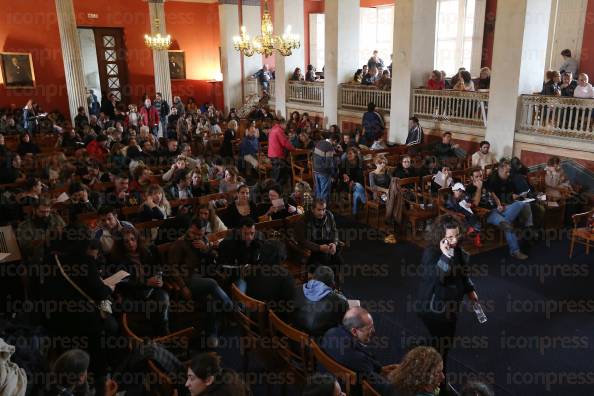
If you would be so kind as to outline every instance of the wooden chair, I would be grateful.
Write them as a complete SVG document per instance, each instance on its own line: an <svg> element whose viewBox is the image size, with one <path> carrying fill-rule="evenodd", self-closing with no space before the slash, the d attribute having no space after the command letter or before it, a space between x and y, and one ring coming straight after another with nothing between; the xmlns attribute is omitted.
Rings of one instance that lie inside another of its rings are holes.
<svg viewBox="0 0 594 396"><path fill-rule="evenodd" d="M569 253L569 258L572 258L575 243L581 244L586 246L586 255L588 255L590 250L590 245L594 243L594 232L591 225L592 219L594 216L594 209L587 212L572 215L573 227L571 231L571 239Z"/></svg>
<svg viewBox="0 0 594 396"><path fill-rule="evenodd" d="M362 387L362 396L381 396L381 394L375 390L372 386L368 381L364 380L361 385Z"/></svg>
<svg viewBox="0 0 594 396"><path fill-rule="evenodd" d="M369 185L369 174L372 172L364 172L364 184L366 200L365 206L366 214L366 223L369 224L369 212L371 208L377 212L377 228L379 228L381 223L381 218L380 214L382 209L386 206L379 196L380 194L375 192Z"/></svg>
<svg viewBox="0 0 594 396"><path fill-rule="evenodd" d="M278 317L275 312L269 311L268 316L272 341L272 348L285 365L285 369L296 377L299 382L303 383L309 375L313 373L313 362L309 345L309 335L291 326Z"/></svg>
<svg viewBox="0 0 594 396"><path fill-rule="evenodd" d="M268 323L268 311L265 302L252 298L243 293L234 283L231 287L231 293L232 299L238 303L238 308L235 312L236 319L240 326L244 342L240 343L240 353L243 359L243 372L246 373L249 365L248 356L248 348L254 351L262 350L262 340L269 336Z"/></svg>
<svg viewBox="0 0 594 396"><path fill-rule="evenodd" d="M357 384L357 376L355 372L345 367L337 362L331 357L326 354L317 344L314 340L310 342L310 347L313 353L315 363L323 367L330 373L340 380L341 386L344 385L343 389L346 395L351 395L351 388Z"/></svg>
<svg viewBox="0 0 594 396"><path fill-rule="evenodd" d="M436 217L437 213L434 206L430 207L426 206L429 204L421 204L420 200L423 196L419 187L419 178L417 177L398 179L398 184L401 189L409 191L411 193L404 193L405 205L403 211L403 218L408 220L411 224L412 230L412 237L416 239L417 233L417 222L423 222L435 217Z"/></svg>
<svg viewBox="0 0 594 396"><path fill-rule="evenodd" d="M176 345L177 349L182 345L188 345L189 339L192 335L194 331L194 327L188 327L165 336L151 339L137 335L133 329L134 325L132 317L127 313L122 313L121 325L123 333L128 339L129 349L131 350L137 347L143 347L150 343L158 344L166 347L169 345ZM145 385L148 390L157 391L159 395L174 395L176 379L175 375L180 373L166 373L160 368L154 360L148 359L148 366L154 376L147 376L149 380ZM181 361L186 364L190 356L185 356L181 358L187 361ZM189 351L186 347L186 353Z"/></svg>
<svg viewBox="0 0 594 396"><path fill-rule="evenodd" d="M311 150L303 150L299 149L292 152L290 152L291 168L293 180L293 184L301 181L305 181L311 185L313 184L313 169L311 161Z"/></svg>

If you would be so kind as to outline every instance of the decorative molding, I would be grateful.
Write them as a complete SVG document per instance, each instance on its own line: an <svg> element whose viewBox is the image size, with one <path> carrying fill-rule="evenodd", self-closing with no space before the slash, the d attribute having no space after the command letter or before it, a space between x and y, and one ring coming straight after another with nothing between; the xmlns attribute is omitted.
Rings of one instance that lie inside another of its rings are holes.
<svg viewBox="0 0 594 396"><path fill-rule="evenodd" d="M260 7L261 5L260 0L242 0L242 6L256 6ZM219 5L236 5L238 4L238 0L218 0ZM191 0L175 0L178 1L190 1L201 2L203 1ZM218 1L216 0L212 1L205 1L203 2L215 3Z"/></svg>

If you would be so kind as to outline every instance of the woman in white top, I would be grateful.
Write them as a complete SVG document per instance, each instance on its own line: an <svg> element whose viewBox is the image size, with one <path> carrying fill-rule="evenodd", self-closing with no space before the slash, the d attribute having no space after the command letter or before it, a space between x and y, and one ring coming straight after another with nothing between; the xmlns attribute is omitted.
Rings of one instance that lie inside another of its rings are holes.
<svg viewBox="0 0 594 396"><path fill-rule="evenodd" d="M588 75L584 73L580 73L578 79L578 85L574 91L574 97L579 98L594 98L594 89L590 83L589 84L589 79Z"/></svg>

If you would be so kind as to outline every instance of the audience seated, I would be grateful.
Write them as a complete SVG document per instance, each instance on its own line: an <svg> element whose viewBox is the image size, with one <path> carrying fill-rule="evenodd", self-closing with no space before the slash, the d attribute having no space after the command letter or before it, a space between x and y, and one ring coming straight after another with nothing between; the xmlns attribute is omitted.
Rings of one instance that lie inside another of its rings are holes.
<svg viewBox="0 0 594 396"><path fill-rule="evenodd" d="M577 80L573 79L573 74L570 72L565 72L562 76L562 81L560 86L561 92L561 96L566 97L574 97L574 91L578 84Z"/></svg>
<svg viewBox="0 0 594 396"><path fill-rule="evenodd" d="M94 238L100 242L103 254L108 255L111 251L116 240L122 237L121 233L124 227L134 227L131 223L119 220L117 212L115 208L111 206L103 205L98 209L98 224L99 226L95 232Z"/></svg>
<svg viewBox="0 0 594 396"><path fill-rule="evenodd" d="M477 90L489 90L490 88L491 71L489 67L483 67L480 71L480 75L478 81L477 79L477 84L475 84Z"/></svg>
<svg viewBox="0 0 594 396"><path fill-rule="evenodd" d="M241 224L244 219L249 218L254 222L258 221L259 214L256 206L252 200L250 200L250 188L245 184L241 184L237 189L236 198L227 209L225 214L223 217L223 221L228 228L236 228Z"/></svg>
<svg viewBox="0 0 594 396"><path fill-rule="evenodd" d="M444 90L445 88L445 82L440 71L439 70L435 70L431 72L431 74L430 79L427 81L426 88L430 90Z"/></svg>

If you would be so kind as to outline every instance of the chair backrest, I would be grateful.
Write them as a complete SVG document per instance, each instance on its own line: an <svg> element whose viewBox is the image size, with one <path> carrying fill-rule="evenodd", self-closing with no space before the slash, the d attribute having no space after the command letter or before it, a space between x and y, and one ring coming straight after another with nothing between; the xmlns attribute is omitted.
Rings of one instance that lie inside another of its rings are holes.
<svg viewBox="0 0 594 396"><path fill-rule="evenodd" d="M239 303L239 308L236 312L236 317L240 325L245 336L253 338L260 338L268 334L267 321L268 312L265 302L252 298L243 293L234 283L231 287L231 293L233 300Z"/></svg>
<svg viewBox="0 0 594 396"><path fill-rule="evenodd" d="M270 329L270 333L272 337L272 344L275 351L284 362L304 378L313 371L313 363L311 353L309 346L309 335L291 326L278 317L274 311L269 311L268 316Z"/></svg>
<svg viewBox="0 0 594 396"><path fill-rule="evenodd" d="M406 178L398 179L398 185L402 188L407 189L413 192L413 194L406 194L405 197L408 201L419 205L419 185L420 181L419 177L410 177Z"/></svg>
<svg viewBox="0 0 594 396"><path fill-rule="evenodd" d="M381 394L374 389L368 381L364 380L361 385L362 387L362 395L365 396L381 396Z"/></svg>
<svg viewBox="0 0 594 396"><path fill-rule="evenodd" d="M356 373L337 362L323 351L316 342L311 340L310 345L316 364L320 365L342 382L345 388L345 393L350 396L351 387L357 383L357 377Z"/></svg>
<svg viewBox="0 0 594 396"><path fill-rule="evenodd" d="M4 263L18 261L22 258L20 250L13 227L10 225L0 227L0 255L4 256L6 254L10 254L1 260L0 266Z"/></svg>

